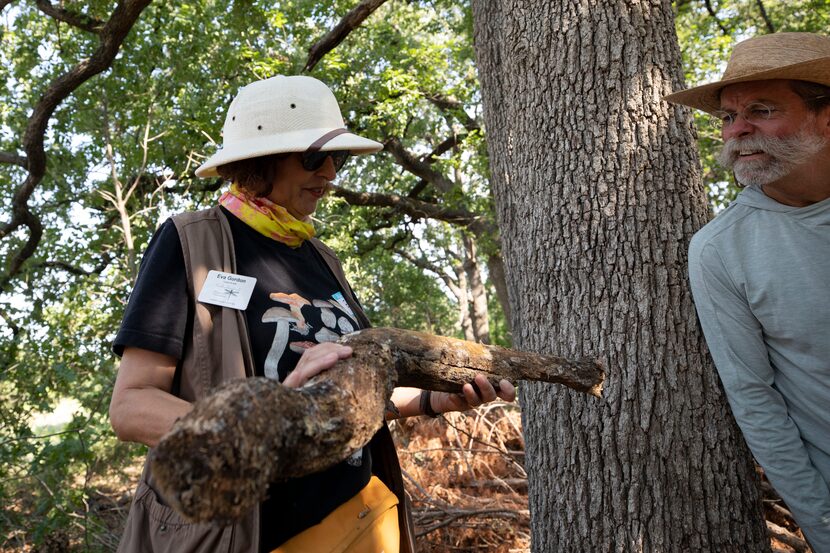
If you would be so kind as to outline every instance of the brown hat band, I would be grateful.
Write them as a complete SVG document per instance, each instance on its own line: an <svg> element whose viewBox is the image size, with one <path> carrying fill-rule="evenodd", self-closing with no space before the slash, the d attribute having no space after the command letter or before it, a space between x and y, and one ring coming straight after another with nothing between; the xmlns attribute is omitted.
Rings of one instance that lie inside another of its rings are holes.
<svg viewBox="0 0 830 553"><path fill-rule="evenodd" d="M345 133L350 132L345 128L341 128L339 129L335 129L325 134L312 143L307 149L304 153L314 153L318 151L328 142L335 137Z"/></svg>

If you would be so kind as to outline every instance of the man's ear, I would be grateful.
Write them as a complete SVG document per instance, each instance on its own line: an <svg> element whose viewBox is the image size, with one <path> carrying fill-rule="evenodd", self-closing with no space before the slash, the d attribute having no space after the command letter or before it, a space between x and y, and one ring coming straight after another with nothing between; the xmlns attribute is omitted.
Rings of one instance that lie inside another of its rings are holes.
<svg viewBox="0 0 830 553"><path fill-rule="evenodd" d="M819 111L818 116L819 129L822 135L826 138L830 139L830 105L826 105L823 109Z"/></svg>

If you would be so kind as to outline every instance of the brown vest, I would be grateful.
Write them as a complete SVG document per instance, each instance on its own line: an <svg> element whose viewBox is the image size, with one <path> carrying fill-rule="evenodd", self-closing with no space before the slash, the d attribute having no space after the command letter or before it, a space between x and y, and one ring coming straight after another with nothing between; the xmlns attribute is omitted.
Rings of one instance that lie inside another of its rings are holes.
<svg viewBox="0 0 830 553"><path fill-rule="evenodd" d="M184 347L184 355L174 381L175 395L192 402L208 395L213 388L230 379L253 376L253 363L245 316L243 311L195 302L210 270L236 273L236 262L231 231L226 218L218 206L202 211L185 213L172 217L182 244L188 284L189 300L194 313L193 327ZM118 553L192 552L257 553L259 545L259 508L254 509L240 521L224 527L186 522L160 499L147 462L138 485ZM401 532L401 553L411 553L415 551L411 510L405 493L398 459L388 426L384 425L370 442L374 472L399 498L399 516ZM363 326L369 327L369 321L354 297L335 253L316 238L310 242L318 251L340 285L347 302Z"/></svg>

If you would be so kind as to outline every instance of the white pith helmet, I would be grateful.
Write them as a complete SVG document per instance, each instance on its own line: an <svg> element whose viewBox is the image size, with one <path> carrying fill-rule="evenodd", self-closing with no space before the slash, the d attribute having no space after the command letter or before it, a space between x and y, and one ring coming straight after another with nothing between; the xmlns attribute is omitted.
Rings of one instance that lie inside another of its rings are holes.
<svg viewBox="0 0 830 553"><path fill-rule="evenodd" d="M223 129L223 146L195 171L196 175L203 178L219 176L215 168L230 162L272 154L288 152L324 151L346 150L354 154L366 154L376 152L383 148L382 144L349 132L346 128L336 99L330 89L323 83L315 78L304 76L277 76L252 83L240 89L229 107Z"/></svg>

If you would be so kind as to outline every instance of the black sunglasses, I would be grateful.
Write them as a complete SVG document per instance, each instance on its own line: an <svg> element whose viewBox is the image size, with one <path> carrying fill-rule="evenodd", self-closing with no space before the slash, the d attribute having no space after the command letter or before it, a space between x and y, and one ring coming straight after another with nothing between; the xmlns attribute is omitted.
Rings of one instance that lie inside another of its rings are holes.
<svg viewBox="0 0 830 553"><path fill-rule="evenodd" d="M345 163L350 154L348 150L338 150L334 151L325 151L305 152L301 153L302 165L306 171L316 171L320 169L325 162L326 158L331 157L333 162L335 171L339 171Z"/></svg>

